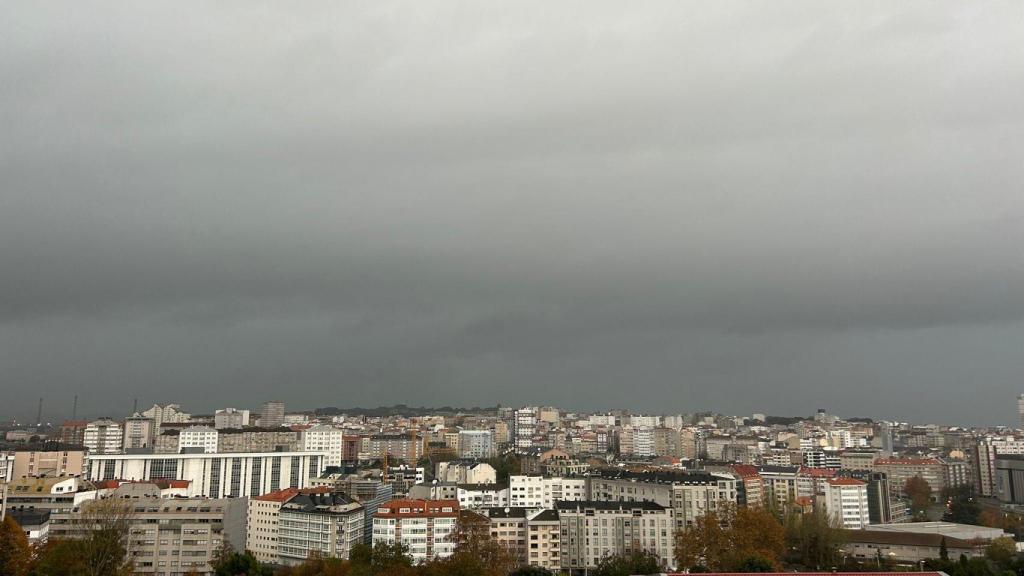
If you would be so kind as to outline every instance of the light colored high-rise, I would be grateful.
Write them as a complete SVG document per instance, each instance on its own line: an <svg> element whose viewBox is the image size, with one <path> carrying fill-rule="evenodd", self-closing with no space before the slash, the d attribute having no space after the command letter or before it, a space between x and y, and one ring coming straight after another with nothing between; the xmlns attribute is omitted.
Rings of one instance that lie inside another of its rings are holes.
<svg viewBox="0 0 1024 576"><path fill-rule="evenodd" d="M406 547L408 554L416 564L450 556L453 552L456 543L452 537L455 532L460 508L457 500L393 500L380 505L373 517L372 524L373 528L372 537L373 545L401 543Z"/></svg>
<svg viewBox="0 0 1024 576"><path fill-rule="evenodd" d="M164 423L179 423L188 422L191 418L191 414L181 411L180 406L176 404L168 404L164 405L154 404L151 408L141 413L142 416L149 418L153 420L157 430Z"/></svg>
<svg viewBox="0 0 1024 576"><path fill-rule="evenodd" d="M274 428L284 426L284 413L285 409L283 401L268 401L263 404L259 424L263 428Z"/></svg>
<svg viewBox="0 0 1024 576"><path fill-rule="evenodd" d="M621 555L638 549L647 551L657 556L665 568L671 569L675 568L674 553L674 524L673 509L653 502L605 502L585 501L581 502L558 502L557 507L562 535L560 539L560 561L562 570L579 571L595 568L604 558L614 555Z"/></svg>
<svg viewBox="0 0 1024 576"><path fill-rule="evenodd" d="M124 450L152 448L154 441L156 428L155 421L136 412L134 415L125 419L123 445Z"/></svg>
<svg viewBox="0 0 1024 576"><path fill-rule="evenodd" d="M1024 440L1010 436L1001 437L986 437L980 438L974 448L975 482L975 488L981 496L996 497L996 485L995 462L997 455L1017 455L1024 454Z"/></svg>
<svg viewBox="0 0 1024 576"><path fill-rule="evenodd" d="M120 423L108 418L102 418L89 423L84 432L84 444L90 454L114 454L122 451L123 441L123 429Z"/></svg>
<svg viewBox="0 0 1024 576"><path fill-rule="evenodd" d="M536 433L538 414L538 410L533 407L525 407L514 411L513 424L514 445L517 452L521 452L529 448L533 445L533 438Z"/></svg>
<svg viewBox="0 0 1024 576"><path fill-rule="evenodd" d="M309 451L321 451L329 454L325 465L340 467L342 462L343 440L343 430L327 425L317 425L302 431L301 436L302 449Z"/></svg>
<svg viewBox="0 0 1024 576"><path fill-rule="evenodd" d="M840 477L830 479L824 483L824 503L826 513L845 529L861 529L867 527L870 521L867 487L867 483L852 478Z"/></svg>
<svg viewBox="0 0 1024 576"><path fill-rule="evenodd" d="M1024 430L1024 394L1019 394L1017 399L1018 407L1018 411L1020 426Z"/></svg>

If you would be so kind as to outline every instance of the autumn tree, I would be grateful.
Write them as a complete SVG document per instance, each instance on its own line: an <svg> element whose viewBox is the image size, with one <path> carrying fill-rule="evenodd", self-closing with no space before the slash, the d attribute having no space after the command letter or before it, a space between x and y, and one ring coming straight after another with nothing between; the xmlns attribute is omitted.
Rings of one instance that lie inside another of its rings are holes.
<svg viewBox="0 0 1024 576"><path fill-rule="evenodd" d="M917 518L921 518L925 516L931 503L932 489L928 482L923 478L919 476L909 477L904 486L904 492L910 500L910 506L913 513Z"/></svg>
<svg viewBox="0 0 1024 576"><path fill-rule="evenodd" d="M229 544L225 543L217 552L210 564L215 576L272 576L274 571L270 568L261 564L250 551L239 552L233 549Z"/></svg>
<svg viewBox="0 0 1024 576"><path fill-rule="evenodd" d="M25 576L28 572L31 564L32 556L27 536L15 520L10 516L6 516L0 526L0 575L7 576Z"/></svg>
<svg viewBox="0 0 1024 576"><path fill-rule="evenodd" d="M84 502L70 521L71 537L66 539L55 539L39 549L34 574L38 576L127 576L133 573L133 564L129 556L129 531L133 518L132 504L128 500L107 499Z"/></svg>
<svg viewBox="0 0 1024 576"><path fill-rule="evenodd" d="M698 518L693 525L676 534L676 561L679 566L686 567L701 565L713 571L738 571L741 566L767 563L777 570L786 547L785 531L780 523L769 510L745 507L741 508L725 508L718 512L712 512Z"/></svg>
<svg viewBox="0 0 1024 576"><path fill-rule="evenodd" d="M423 567L427 574L436 574L440 576L506 576L521 564L515 551L490 536L490 524L488 519L474 514L465 514L460 517L457 529L452 537L456 544L452 554L446 558L434 560Z"/></svg>

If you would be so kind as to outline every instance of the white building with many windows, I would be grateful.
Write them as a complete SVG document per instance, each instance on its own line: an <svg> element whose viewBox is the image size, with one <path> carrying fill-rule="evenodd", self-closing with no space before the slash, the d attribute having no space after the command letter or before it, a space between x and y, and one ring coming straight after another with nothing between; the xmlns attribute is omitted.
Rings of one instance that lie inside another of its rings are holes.
<svg viewBox="0 0 1024 576"><path fill-rule="evenodd" d="M83 443L90 454L114 454L122 451L123 441L123 429L120 423L107 418L102 418L91 422L86 427L83 434Z"/></svg>
<svg viewBox="0 0 1024 576"><path fill-rule="evenodd" d="M548 478L532 475L516 475L509 478L509 506L535 509L553 509L557 501L575 501L586 500L588 496L587 480L583 478Z"/></svg>
<svg viewBox="0 0 1024 576"><path fill-rule="evenodd" d="M372 545L401 543L407 548L409 556L417 563L450 556L454 552L455 543L452 536L456 529L460 508L457 500L393 500L379 506L373 518Z"/></svg>
<svg viewBox="0 0 1024 576"><path fill-rule="evenodd" d="M855 530L867 527L870 523L867 486L865 482L851 478L841 477L829 479L824 485L824 500L825 512L839 523L842 528Z"/></svg>
<svg viewBox="0 0 1024 576"><path fill-rule="evenodd" d="M201 451L204 453L212 454L218 452L218 442L219 434L217 430L213 428L205 426L196 426L187 428L181 430L179 434L179 452L194 452Z"/></svg>
<svg viewBox="0 0 1024 576"><path fill-rule="evenodd" d="M177 479L190 481L190 496L223 497L254 497L285 488L306 488L323 473L328 454L321 452L264 452L256 453L194 454L119 454L90 456L87 477L92 480L122 479L129 480Z"/></svg>
<svg viewBox="0 0 1024 576"><path fill-rule="evenodd" d="M327 425L317 425L302 431L301 444L303 450L311 451L326 452L328 456L326 466L341 466L343 447L343 430Z"/></svg>

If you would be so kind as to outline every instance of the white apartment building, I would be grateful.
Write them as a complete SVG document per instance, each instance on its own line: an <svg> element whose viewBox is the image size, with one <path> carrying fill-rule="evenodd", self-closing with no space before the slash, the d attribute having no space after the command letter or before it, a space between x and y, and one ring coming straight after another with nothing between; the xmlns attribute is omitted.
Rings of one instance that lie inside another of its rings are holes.
<svg viewBox="0 0 1024 576"><path fill-rule="evenodd" d="M475 509L505 507L509 506L509 485L495 484L463 484L456 487L457 498L462 509Z"/></svg>
<svg viewBox="0 0 1024 576"><path fill-rule="evenodd" d="M655 450L655 431L654 427L629 425L621 428L620 435L620 453L624 455L639 457L651 457L656 455Z"/></svg>
<svg viewBox="0 0 1024 576"><path fill-rule="evenodd" d="M279 511L278 538L277 544L279 563L286 565L298 565L303 563L314 553L324 557L349 559L353 545L362 544L365 515L362 505L339 492L315 493L302 492L283 503Z"/></svg>
<svg viewBox="0 0 1024 576"><path fill-rule="evenodd" d="M302 449L308 451L319 451L328 453L327 466L341 466L343 453L343 430L327 425L317 425L302 431L301 438Z"/></svg>
<svg viewBox="0 0 1024 576"><path fill-rule="evenodd" d="M494 449L493 432L489 430L463 430L458 432L458 453L460 458L475 459L483 460L494 456Z"/></svg>
<svg viewBox="0 0 1024 576"><path fill-rule="evenodd" d="M372 541L374 546L383 543L391 544L400 543L406 547L409 555L416 564L449 556L453 553L455 545L452 536L456 529L460 507L456 500L392 500L379 506L373 518L373 528Z"/></svg>
<svg viewBox="0 0 1024 576"><path fill-rule="evenodd" d="M861 529L866 527L870 524L867 488L867 484L863 481L842 477L829 479L824 485L824 505L826 513L840 523L842 528L851 529Z"/></svg>
<svg viewBox="0 0 1024 576"><path fill-rule="evenodd" d="M215 498L226 497L255 497L288 487L305 488L324 471L327 454L322 452L263 452L257 453L195 454L123 454L90 456L87 477L92 480L106 480L113 479L136 480L175 479L190 481L191 495Z"/></svg>
<svg viewBox="0 0 1024 576"><path fill-rule="evenodd" d="M495 484L497 477L496 470L489 464L481 462L471 461L454 460L438 463L436 476L438 481L445 482L451 482L459 484Z"/></svg>
<svg viewBox="0 0 1024 576"><path fill-rule="evenodd" d="M536 408L532 407L525 407L515 411L513 423L514 443L515 449L518 453L533 446L533 438L536 432L538 417L538 412Z"/></svg>
<svg viewBox="0 0 1024 576"><path fill-rule="evenodd" d="M179 452L192 452L200 450L204 453L211 454L218 452L218 444L219 432L215 428L211 428L207 426L195 426L183 429L179 432Z"/></svg>
<svg viewBox="0 0 1024 576"><path fill-rule="evenodd" d="M191 414L181 411L180 406L176 404L170 404L164 405L154 404L151 408L141 413L141 415L154 421L155 428L158 432L160 426L164 423L183 423L191 420Z"/></svg>
<svg viewBox="0 0 1024 576"><path fill-rule="evenodd" d="M579 501L587 499L587 480L583 478L565 478L559 477L551 478L529 475L510 476L509 489L509 506L536 509L553 509L556 501Z"/></svg>
<svg viewBox="0 0 1024 576"><path fill-rule="evenodd" d="M88 424L84 430L83 443L90 454L115 454L122 451L123 441L123 430L121 424L108 418L102 418Z"/></svg>

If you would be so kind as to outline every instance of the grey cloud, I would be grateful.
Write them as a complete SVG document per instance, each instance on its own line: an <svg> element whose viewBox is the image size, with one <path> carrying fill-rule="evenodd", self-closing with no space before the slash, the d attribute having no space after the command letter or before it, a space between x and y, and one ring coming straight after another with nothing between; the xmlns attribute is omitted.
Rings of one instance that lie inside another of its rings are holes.
<svg viewBox="0 0 1024 576"><path fill-rule="evenodd" d="M55 404L84 389L98 408L117 397L180 401L196 410L278 396L282 384L295 392L294 406L406 403L469 404L559 402L566 407L801 412L823 405L850 414L989 422L1010 421L1003 407L1021 377L1014 347L1024 339L1024 262L1016 248L1024 239L1021 46L1019 8L1010 2L956 3L668 3L637 6L588 2L575 4L371 5L199 5L109 3L101 14L84 5L8 4L0 35L0 307L0 356L9 415L30 413L38 388Z"/></svg>

